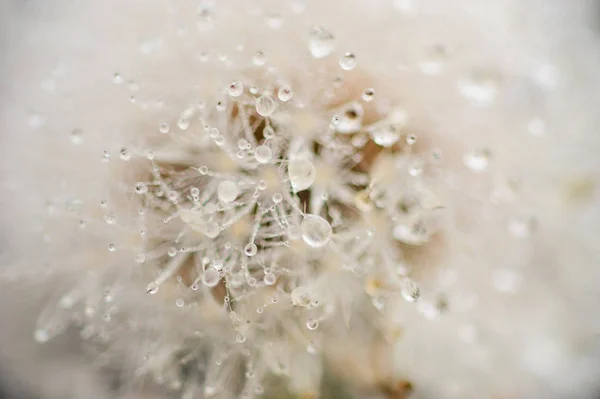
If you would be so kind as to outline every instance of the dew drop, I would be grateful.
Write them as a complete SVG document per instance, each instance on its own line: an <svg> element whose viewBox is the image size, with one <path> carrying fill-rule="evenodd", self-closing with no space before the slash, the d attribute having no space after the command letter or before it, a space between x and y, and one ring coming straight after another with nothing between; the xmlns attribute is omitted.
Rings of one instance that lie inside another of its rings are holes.
<svg viewBox="0 0 600 399"><path fill-rule="evenodd" d="M204 272L202 276L202 282L205 286L210 287L214 287L218 284L220 279L220 275L218 271L217 271L213 268L209 268L204 271Z"/></svg>
<svg viewBox="0 0 600 399"><path fill-rule="evenodd" d="M385 123L370 130L369 133L374 142L378 145L385 147L390 147L397 143L400 138L401 134L401 130L399 125L393 124Z"/></svg>
<svg viewBox="0 0 600 399"><path fill-rule="evenodd" d="M239 97L243 92L243 83L240 81L234 81L229 85L228 90L227 89L229 95L233 97Z"/></svg>
<svg viewBox="0 0 600 399"><path fill-rule="evenodd" d="M313 26L309 32L308 45L309 50L311 54L314 58L322 58L330 55L334 48L335 42L334 36L329 32L318 26Z"/></svg>
<svg viewBox="0 0 600 399"><path fill-rule="evenodd" d="M307 328L312 331L317 329L319 325L319 323L318 319L308 319L306 323Z"/></svg>
<svg viewBox="0 0 600 399"><path fill-rule="evenodd" d="M368 102L372 101L374 98L375 92L373 88L366 88L361 95L361 97L363 101Z"/></svg>
<svg viewBox="0 0 600 399"><path fill-rule="evenodd" d="M463 158L464 163L471 171L478 172L483 172L488 168L491 156L490 150L485 149L479 149L467 153Z"/></svg>
<svg viewBox="0 0 600 399"><path fill-rule="evenodd" d="M170 247L167 252L167 255L170 257L174 257L177 253L177 249L174 247Z"/></svg>
<svg viewBox="0 0 600 399"><path fill-rule="evenodd" d="M272 197L273 202L276 204L280 203L283 199L283 195L280 193L274 193Z"/></svg>
<svg viewBox="0 0 600 399"><path fill-rule="evenodd" d="M74 129L71 133L71 142L74 144L78 145L82 143L83 139L82 135L83 133L81 129Z"/></svg>
<svg viewBox="0 0 600 399"><path fill-rule="evenodd" d="M404 278L402 281L400 291L401 289L401 294L404 299L409 302L415 302L420 296L420 289L418 284L414 281L408 278Z"/></svg>
<svg viewBox="0 0 600 399"><path fill-rule="evenodd" d="M116 245L114 243L110 243L108 246L108 251L111 252L115 252L116 250Z"/></svg>
<svg viewBox="0 0 600 399"><path fill-rule="evenodd" d="M178 298L175 303L177 307L181 308L183 307L185 303L183 299L179 298Z"/></svg>
<svg viewBox="0 0 600 399"><path fill-rule="evenodd" d="M332 234L332 226L323 218L316 215L307 215L302 222L301 227L303 240L311 247L318 248L325 246L330 241Z"/></svg>
<svg viewBox="0 0 600 399"><path fill-rule="evenodd" d="M139 182L135 184L135 192L138 194L143 194L147 193L148 189L146 184L142 182Z"/></svg>
<svg viewBox="0 0 600 399"><path fill-rule="evenodd" d="M244 343L246 341L246 337L245 335L240 333L236 335L236 342L240 343Z"/></svg>
<svg viewBox="0 0 600 399"><path fill-rule="evenodd" d="M312 161L302 158L290 160L288 167L288 176L293 190L297 192L308 189L314 182L316 175L316 171Z"/></svg>
<svg viewBox="0 0 600 399"><path fill-rule="evenodd" d="M238 196L240 192L239 187L235 181L225 180L218 184L217 191L217 195L220 201L224 203L230 203L234 201Z"/></svg>
<svg viewBox="0 0 600 399"><path fill-rule="evenodd" d="M347 52L341 57L339 61L339 65L343 70L348 71L353 70L356 66L356 58L355 54L351 52Z"/></svg>
<svg viewBox="0 0 600 399"><path fill-rule="evenodd" d="M120 158L124 161L129 161L131 158L131 154L127 148L121 148L120 153Z"/></svg>
<svg viewBox="0 0 600 399"><path fill-rule="evenodd" d="M252 243L248 243L244 248L244 253L248 256L250 257L256 255L257 251L257 247L256 244Z"/></svg>
<svg viewBox="0 0 600 399"><path fill-rule="evenodd" d="M274 111L276 107L276 103L270 96L262 95L256 99L255 107L258 114L264 117L270 116Z"/></svg>
<svg viewBox="0 0 600 399"><path fill-rule="evenodd" d="M146 258L145 254L141 253L135 256L135 259L136 263L144 263Z"/></svg>
<svg viewBox="0 0 600 399"><path fill-rule="evenodd" d="M265 64L266 62L266 56L263 50L259 50L257 51L256 51L252 58L252 61L253 65L257 66L261 66Z"/></svg>
<svg viewBox="0 0 600 399"><path fill-rule="evenodd" d="M276 280L276 276L275 275L271 273L266 273L263 279L263 280L266 285L271 285L275 284Z"/></svg>
<svg viewBox="0 0 600 399"><path fill-rule="evenodd" d="M309 305L311 301L309 293L306 287L300 286L294 289L291 293L291 300L294 305L299 306L307 306Z"/></svg>
<svg viewBox="0 0 600 399"><path fill-rule="evenodd" d="M289 86L285 85L285 86L280 87L278 91L278 97L282 102L286 102L292 99L293 95L293 91L292 90Z"/></svg>
<svg viewBox="0 0 600 399"><path fill-rule="evenodd" d="M159 132L165 134L169 133L170 129L170 127L168 123L167 123L164 122L159 124Z"/></svg>
<svg viewBox="0 0 600 399"><path fill-rule="evenodd" d="M356 102L349 103L351 104L346 105L342 112L337 121L334 125L337 132L343 134L349 134L354 133L360 130L362 126L364 112L363 108L360 104Z"/></svg>
<svg viewBox="0 0 600 399"><path fill-rule="evenodd" d="M159 285L157 282L153 281L148 284L146 288L146 292L149 294L155 294L157 293L159 289Z"/></svg>
<svg viewBox="0 0 600 399"><path fill-rule="evenodd" d="M269 147L265 145L261 145L256 148L255 152L255 156L256 160L260 163L265 164L271 161L272 155L272 151Z"/></svg>

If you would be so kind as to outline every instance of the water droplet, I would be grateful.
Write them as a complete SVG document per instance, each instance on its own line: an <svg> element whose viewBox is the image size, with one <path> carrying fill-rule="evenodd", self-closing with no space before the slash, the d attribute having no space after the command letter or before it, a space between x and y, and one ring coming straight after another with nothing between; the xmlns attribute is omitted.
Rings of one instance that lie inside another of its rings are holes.
<svg viewBox="0 0 600 399"><path fill-rule="evenodd" d="M348 71L353 70L356 66L356 58L355 54L351 52L347 52L341 57L339 61L339 65L343 70Z"/></svg>
<svg viewBox="0 0 600 399"><path fill-rule="evenodd" d="M198 169L198 170L201 175L205 175L208 174L208 167L204 166L200 166Z"/></svg>
<svg viewBox="0 0 600 399"><path fill-rule="evenodd" d="M135 256L135 259L136 263L144 263L146 258L145 254L141 253Z"/></svg>
<svg viewBox="0 0 600 399"><path fill-rule="evenodd" d="M202 282L205 286L210 287L214 287L218 284L220 280L220 273L213 268L209 268L204 271L204 272L202 276Z"/></svg>
<svg viewBox="0 0 600 399"><path fill-rule="evenodd" d="M116 250L116 245L114 243L110 243L108 246L108 251L111 252L115 252Z"/></svg>
<svg viewBox="0 0 600 399"><path fill-rule="evenodd" d="M252 243L248 243L244 248L244 253L248 256L250 257L256 255L257 251L257 247L256 244Z"/></svg>
<svg viewBox="0 0 600 399"><path fill-rule="evenodd" d="M408 145L412 145L416 143L417 139L416 135L412 134L411 134L406 137L406 142Z"/></svg>
<svg viewBox="0 0 600 399"><path fill-rule="evenodd" d="M336 132L343 134L349 134L354 133L360 130L362 126L364 112L363 108L360 104L356 102L352 102L344 107L336 123L334 124Z"/></svg>
<svg viewBox="0 0 600 399"><path fill-rule="evenodd" d="M264 164L269 163L272 157L272 151L269 147L265 145L261 145L256 148L255 153L255 157L258 162Z"/></svg>
<svg viewBox="0 0 600 399"><path fill-rule="evenodd" d="M370 136L377 145L384 147L390 147L397 143L401 136L401 129L400 125L388 123L385 123L375 127L369 131Z"/></svg>
<svg viewBox="0 0 600 399"><path fill-rule="evenodd" d="M146 288L146 292L150 294L155 294L158 292L159 288L159 284L155 281L153 281L148 284Z"/></svg>
<svg viewBox="0 0 600 399"><path fill-rule="evenodd" d="M317 215L307 215L301 223L302 237L305 242L311 247L318 248L325 246L331 238L332 234L332 227L325 219Z"/></svg>
<svg viewBox="0 0 600 399"><path fill-rule="evenodd" d="M484 75L479 76L479 75L462 83L460 89L461 94L473 105L482 107L491 105L495 99L497 94L497 89L496 82L491 78Z"/></svg>
<svg viewBox="0 0 600 399"><path fill-rule="evenodd" d="M263 50L260 50L256 51L252 58L252 61L253 65L257 66L261 66L265 64L267 59L266 60L266 55Z"/></svg>
<svg viewBox="0 0 600 399"><path fill-rule="evenodd" d="M167 255L170 257L174 257L177 253L177 249L174 247L170 247L167 252Z"/></svg>
<svg viewBox="0 0 600 399"><path fill-rule="evenodd" d="M233 97L239 97L243 92L243 83L240 81L234 81L229 85L228 90L228 94Z"/></svg>
<svg viewBox="0 0 600 399"><path fill-rule="evenodd" d="M273 202L276 204L280 203L283 199L283 195L280 193L274 193L272 197Z"/></svg>
<svg viewBox="0 0 600 399"><path fill-rule="evenodd" d="M314 58L322 58L330 55L334 48L335 44L335 39L333 35L329 32L318 26L313 26L309 33L308 43L308 47L311 54Z"/></svg>
<svg viewBox="0 0 600 399"><path fill-rule="evenodd" d="M135 192L138 194L143 194L147 193L148 189L146 184L142 182L139 182L135 184Z"/></svg>
<svg viewBox="0 0 600 399"><path fill-rule="evenodd" d="M275 101L271 97L263 95L256 99L255 107L258 114L264 117L268 117L275 111L276 105Z"/></svg>
<svg viewBox="0 0 600 399"><path fill-rule="evenodd" d="M190 124L190 123L189 119L181 118L180 118L177 123L178 128L183 131L187 130L189 128Z"/></svg>
<svg viewBox="0 0 600 399"><path fill-rule="evenodd" d="M178 298L175 303L177 307L182 308L185 304L184 300L180 298Z"/></svg>
<svg viewBox="0 0 600 399"><path fill-rule="evenodd" d="M311 300L310 295L306 287L300 286L294 289L291 293L291 300L294 305L299 306L307 306L310 304Z"/></svg>
<svg viewBox="0 0 600 399"><path fill-rule="evenodd" d="M113 83L118 84L122 84L124 81L123 77L118 73L114 73L113 78Z"/></svg>
<svg viewBox="0 0 600 399"><path fill-rule="evenodd" d="M78 145L82 143L83 139L82 135L83 133L81 129L74 129L71 133L71 142L74 144Z"/></svg>
<svg viewBox="0 0 600 399"><path fill-rule="evenodd" d="M464 164L472 171L476 172L480 172L484 171L488 168L491 156L490 150L484 149L478 149L467 153L463 158Z"/></svg>
<svg viewBox="0 0 600 399"><path fill-rule="evenodd" d="M312 331L317 329L319 325L319 323L318 319L308 319L306 323L307 328Z"/></svg>
<svg viewBox="0 0 600 399"><path fill-rule="evenodd" d="M246 337L245 335L240 333L236 335L236 342L240 343L244 343L246 341Z"/></svg>
<svg viewBox="0 0 600 399"><path fill-rule="evenodd" d="M268 27L272 29L280 29L283 25L283 19L281 15L279 14L269 14L265 16L265 21Z"/></svg>
<svg viewBox="0 0 600 399"><path fill-rule="evenodd" d="M293 95L293 91L292 90L289 86L285 85L285 86L280 87L278 91L278 97L282 102L286 102L292 99Z"/></svg>
<svg viewBox="0 0 600 399"><path fill-rule="evenodd" d="M373 88L366 88L361 95L361 97L363 101L368 102L372 101L374 98L375 92Z"/></svg>
<svg viewBox="0 0 600 399"><path fill-rule="evenodd" d="M264 191L267 187L267 182L264 180L260 180L257 186L258 190Z"/></svg>
<svg viewBox="0 0 600 399"><path fill-rule="evenodd" d="M218 184L217 191L217 195L220 201L224 203L231 203L237 198L240 193L239 187L236 182L227 180Z"/></svg>
<svg viewBox="0 0 600 399"><path fill-rule="evenodd" d="M275 284L276 280L276 276L274 274L270 273L266 273L263 279L264 283L267 285L271 285Z"/></svg>
<svg viewBox="0 0 600 399"><path fill-rule="evenodd" d="M165 134L169 133L170 129L170 127L168 123L164 122L159 124L159 132Z"/></svg>
<svg viewBox="0 0 600 399"><path fill-rule="evenodd" d="M518 238L526 238L530 237L534 227L534 218L529 215L514 215L509 218L507 225L508 230L511 235Z"/></svg>
<svg viewBox="0 0 600 399"><path fill-rule="evenodd" d="M297 192L308 189L314 182L316 175L316 171L311 161L302 158L290 160L288 167L288 176L293 190Z"/></svg>
<svg viewBox="0 0 600 399"><path fill-rule="evenodd" d="M401 294L404 299L409 302L415 302L420 296L420 289L418 284L414 281L408 278L404 278L402 281L400 291L401 289Z"/></svg>
<svg viewBox="0 0 600 399"><path fill-rule="evenodd" d="M121 148L120 153L120 158L124 161L129 161L131 158L131 154L127 148Z"/></svg>

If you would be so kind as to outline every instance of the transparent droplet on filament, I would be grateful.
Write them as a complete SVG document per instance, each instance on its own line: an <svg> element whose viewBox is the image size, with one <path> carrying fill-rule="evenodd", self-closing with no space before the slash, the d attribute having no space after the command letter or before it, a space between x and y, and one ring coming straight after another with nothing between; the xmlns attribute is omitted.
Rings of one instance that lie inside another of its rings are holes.
<svg viewBox="0 0 600 399"><path fill-rule="evenodd" d="M325 246L330 241L332 234L332 228L329 222L320 216L314 215L307 215L302 222L301 227L303 240L310 246L314 248L319 248Z"/></svg>
<svg viewBox="0 0 600 399"><path fill-rule="evenodd" d="M238 185L232 181L227 180L220 182L217 188L217 193L219 200L225 203L231 203L236 199L240 192Z"/></svg>
<svg viewBox="0 0 600 399"><path fill-rule="evenodd" d="M263 95L257 98L256 101L255 107L258 114L264 117L268 117L275 111L276 105L275 101L271 97Z"/></svg>
<svg viewBox="0 0 600 399"><path fill-rule="evenodd" d="M316 175L316 171L312 162L306 159L301 158L290 160L288 166L288 174L292 188L296 191L300 191L308 189L313 183Z"/></svg>
<svg viewBox="0 0 600 399"><path fill-rule="evenodd" d="M272 151L269 147L265 145L261 145L256 148L255 153L255 157L258 162L264 164L269 163L272 157Z"/></svg>
<svg viewBox="0 0 600 399"><path fill-rule="evenodd" d="M202 276L202 282L205 286L210 287L214 287L218 284L220 279L220 275L219 272L212 268L207 268L204 272Z"/></svg>
<svg viewBox="0 0 600 399"><path fill-rule="evenodd" d="M360 104L356 102L352 102L343 108L343 109L334 124L332 120L332 123L335 128L336 132L343 134L350 134L355 133L361 129L362 125L364 112L363 108Z"/></svg>
<svg viewBox="0 0 600 399"><path fill-rule="evenodd" d="M356 57L354 53L348 52L347 52L340 58L339 63L340 67L345 71L349 71L355 68L356 66Z"/></svg>
<svg viewBox="0 0 600 399"><path fill-rule="evenodd" d="M318 26L313 26L309 33L308 45L311 55L315 58L322 58L327 56L331 54L335 46L335 39L333 35L329 32Z"/></svg>
<svg viewBox="0 0 600 399"><path fill-rule="evenodd" d="M291 300L294 305L299 306L307 306L310 304L311 300L308 290L304 286L300 286L296 288L291 292Z"/></svg>

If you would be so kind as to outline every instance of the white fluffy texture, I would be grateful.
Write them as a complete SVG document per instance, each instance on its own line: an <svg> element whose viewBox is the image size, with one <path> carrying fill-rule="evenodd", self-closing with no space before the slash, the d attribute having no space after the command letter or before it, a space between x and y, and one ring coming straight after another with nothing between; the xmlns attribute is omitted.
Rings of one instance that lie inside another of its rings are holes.
<svg viewBox="0 0 600 399"><path fill-rule="evenodd" d="M457 187L444 193L457 222L440 245L417 254L415 273L424 288L445 292L448 298L449 312L431 321L416 311L414 304L399 304L388 312L402 324L403 334L395 345L394 374L413 383L418 398L589 398L594 394L600 374L600 320L596 317L600 301L600 205L600 174L597 96L599 85L599 38L590 17L594 12L592 2L574 1L463 0L365 1L307 1L303 13L296 15L293 2L216 2L215 31L197 40L194 2L116 0L56 1L8 2L4 13L0 92L0 120L2 167L1 207L3 260L2 319L16 334L3 327L0 344L0 365L48 397L93 397L77 389L88 383L68 364L39 363L38 359L56 359L62 356L32 347L33 312L20 312L20 302L39 309L31 289L60 297L60 284L50 279L80 274L80 264L50 273L43 267L91 243L61 239L61 224L42 225L48 202L61 203L76 197L92 208L109 195L111 184L125 179L101 162L102 151L108 150L117 163L119 147L143 150L164 117L175 118L194 94L228 85L232 76L223 70L206 68L201 76L190 61L206 50L211 56L237 53L236 45L243 44L246 61L256 49L264 49L270 61L280 64L300 86L312 83L294 75L298 62L314 63L306 54L306 33L313 22L328 28L337 38L335 59L345 51L355 51L361 73L380 94L402 102L421 137L443 151L445 167L455 176ZM490 107L476 108L460 95L460 83L479 70L494 77L498 93ZM437 43L447 46L451 52L441 76L426 76L418 67ZM463 152L484 146L492 151L491 167L484 173L473 173L462 164ZM535 228L530 238L518 239L507 234L506 221L518 214L535 216ZM128 80L139 83L138 102L155 95L164 100L164 107L143 111L129 102ZM282 13L283 29L274 32L264 22L264 16L251 10ZM491 202L491 196L514 180L518 184L518 193ZM534 118L543 119L546 127L543 135L530 134L527 127ZM70 132L82 128L82 144L73 145ZM52 250L42 250L44 234L51 233ZM508 280L515 292L502 292L497 286ZM111 83L117 70L127 82L121 85ZM99 230L96 240L107 243L112 239ZM177 33L179 26L191 27L186 36ZM417 11L402 11L404 5L413 3ZM98 397L108 397L104 387L97 388ZM58 372L62 390L54 388Z"/></svg>

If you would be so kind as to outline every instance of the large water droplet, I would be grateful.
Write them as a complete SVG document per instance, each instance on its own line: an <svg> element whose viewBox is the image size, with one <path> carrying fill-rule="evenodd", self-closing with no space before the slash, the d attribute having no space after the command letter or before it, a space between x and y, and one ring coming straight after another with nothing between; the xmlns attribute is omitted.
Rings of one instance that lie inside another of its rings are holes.
<svg viewBox="0 0 600 399"><path fill-rule="evenodd" d="M213 268L209 268L204 271L204 272L202 276L202 282L205 286L210 287L214 287L218 284L220 279L220 275L218 271Z"/></svg>
<svg viewBox="0 0 600 399"><path fill-rule="evenodd" d="M417 300L420 296L420 289L418 284L414 281L408 278L403 278L401 285L401 294L405 300L409 302L413 302Z"/></svg>
<svg viewBox="0 0 600 399"><path fill-rule="evenodd" d="M255 105L257 113L263 117L267 117L271 115L274 111L276 107L276 103L270 96L262 95L256 99L256 103Z"/></svg>
<svg viewBox="0 0 600 399"><path fill-rule="evenodd" d="M344 107L341 113L338 117L334 124L335 129L338 133L345 134L349 134L354 133L360 130L362 126L364 112L363 108L358 102L353 102Z"/></svg>
<svg viewBox="0 0 600 399"><path fill-rule="evenodd" d="M318 26L313 26L309 33L308 45L311 55L315 58L322 58L328 56L333 50L335 46L335 40L333 35L329 32Z"/></svg>
<svg viewBox="0 0 600 399"><path fill-rule="evenodd" d="M290 100L293 96L293 92L291 88L288 86L283 86L279 88L278 93L278 97L282 102L286 102Z"/></svg>
<svg viewBox="0 0 600 399"><path fill-rule="evenodd" d="M217 193L219 200L225 203L230 203L234 201L240 193L240 190L236 182L231 181L227 180L220 183L217 188Z"/></svg>
<svg viewBox="0 0 600 399"><path fill-rule="evenodd" d="M229 85L228 90L227 89L229 95L233 97L239 97L243 92L243 83L240 81L234 81Z"/></svg>
<svg viewBox="0 0 600 399"><path fill-rule="evenodd" d="M252 243L248 243L245 247L244 249L244 253L248 256L251 256L249 257L256 255L257 251L257 247L256 244Z"/></svg>
<svg viewBox="0 0 600 399"><path fill-rule="evenodd" d="M315 330L318 328L319 324L319 320L317 319L308 319L306 323L307 328L310 330Z"/></svg>
<svg viewBox="0 0 600 399"><path fill-rule="evenodd" d="M331 238L332 234L332 228L328 221L318 215L307 215L302 222L301 227L303 240L312 247L319 248L325 246Z"/></svg>
<svg viewBox="0 0 600 399"><path fill-rule="evenodd" d="M291 292L291 300L294 305L299 306L307 306L310 304L311 300L310 295L306 287L300 286L296 288Z"/></svg>
<svg viewBox="0 0 600 399"><path fill-rule="evenodd" d="M353 70L356 66L356 58L355 54L351 52L347 52L340 58L339 63L340 67L344 70L348 71Z"/></svg>
<svg viewBox="0 0 600 399"><path fill-rule="evenodd" d="M264 164L269 163L272 157L272 151L269 147L265 145L261 145L256 148L255 153L255 157L258 162Z"/></svg>
<svg viewBox="0 0 600 399"><path fill-rule="evenodd" d="M376 144L385 147L390 147L397 143L401 136L401 130L400 125L394 124L385 123L375 127L369 131L371 137Z"/></svg>
<svg viewBox="0 0 600 399"><path fill-rule="evenodd" d="M288 174L290 181L292 187L295 192L300 191L308 189L313 183L316 175L316 171L312 162L306 159L302 158L289 160L288 169Z"/></svg>
<svg viewBox="0 0 600 399"><path fill-rule="evenodd" d="M157 282L153 281L148 284L146 288L146 292L150 294L155 294L157 293L159 289L159 285Z"/></svg>

